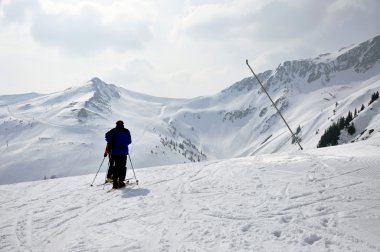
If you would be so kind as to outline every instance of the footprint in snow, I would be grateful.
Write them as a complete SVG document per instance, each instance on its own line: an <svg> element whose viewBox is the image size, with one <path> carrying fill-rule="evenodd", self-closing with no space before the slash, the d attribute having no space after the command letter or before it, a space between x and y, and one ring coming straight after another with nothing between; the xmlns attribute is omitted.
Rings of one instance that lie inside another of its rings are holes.
<svg viewBox="0 0 380 252"><path fill-rule="evenodd" d="M246 232L249 231L252 226L252 224L250 223L248 224L243 226L241 229L242 232Z"/></svg>
<svg viewBox="0 0 380 252"><path fill-rule="evenodd" d="M282 233L280 230L275 230L277 231L273 231L272 233L275 237L280 238Z"/></svg>
<svg viewBox="0 0 380 252"><path fill-rule="evenodd" d="M281 217L279 222L282 223L289 223L292 219L294 217L290 216L283 216Z"/></svg>
<svg viewBox="0 0 380 252"><path fill-rule="evenodd" d="M312 234L303 238L303 244L306 245L312 245L316 242L320 240L322 237L315 234Z"/></svg>
<svg viewBox="0 0 380 252"><path fill-rule="evenodd" d="M322 226L327 227L328 227L329 220L326 218L322 218L321 223Z"/></svg>

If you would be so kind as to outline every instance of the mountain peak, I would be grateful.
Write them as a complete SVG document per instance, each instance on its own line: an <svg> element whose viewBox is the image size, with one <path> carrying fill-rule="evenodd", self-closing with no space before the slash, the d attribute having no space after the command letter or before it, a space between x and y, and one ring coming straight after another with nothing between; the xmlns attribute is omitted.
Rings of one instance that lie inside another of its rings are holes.
<svg viewBox="0 0 380 252"><path fill-rule="evenodd" d="M94 77L88 82L95 90L95 95L99 95L103 96L109 100L114 97L115 98L120 98L120 95L118 91L116 86L112 84L108 84L99 78L98 77Z"/></svg>
<svg viewBox="0 0 380 252"><path fill-rule="evenodd" d="M98 84L107 84L98 77L94 77L92 78L88 81L89 83Z"/></svg>
<svg viewBox="0 0 380 252"><path fill-rule="evenodd" d="M111 102L113 98L120 98L120 95L118 91L116 85L108 84L97 77L94 77L86 83L90 87L93 94L90 99L88 99L78 113L78 116L80 119L82 121L90 116L90 115L99 116L104 113L107 114L111 112Z"/></svg>

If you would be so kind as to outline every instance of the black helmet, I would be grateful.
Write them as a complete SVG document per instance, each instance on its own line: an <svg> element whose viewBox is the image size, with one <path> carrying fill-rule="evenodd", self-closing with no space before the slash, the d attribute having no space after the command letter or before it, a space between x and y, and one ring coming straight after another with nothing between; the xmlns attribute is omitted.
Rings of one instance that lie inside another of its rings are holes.
<svg viewBox="0 0 380 252"><path fill-rule="evenodd" d="M124 125L124 122L122 120L118 120L116 123L116 125Z"/></svg>

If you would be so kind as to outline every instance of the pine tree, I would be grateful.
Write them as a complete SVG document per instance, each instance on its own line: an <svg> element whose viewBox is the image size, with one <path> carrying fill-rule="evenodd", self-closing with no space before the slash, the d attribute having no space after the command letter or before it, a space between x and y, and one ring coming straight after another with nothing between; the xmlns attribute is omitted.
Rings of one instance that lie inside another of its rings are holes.
<svg viewBox="0 0 380 252"><path fill-rule="evenodd" d="M338 142L340 134L340 130L338 126L339 125L333 124L332 129L332 135L331 142L331 146L338 145Z"/></svg>
<svg viewBox="0 0 380 252"><path fill-rule="evenodd" d="M359 112L364 110L365 108L364 104L363 103Z"/></svg>
<svg viewBox="0 0 380 252"><path fill-rule="evenodd" d="M338 124L337 123L333 123L325 132L321 137L321 138L317 146L317 148L319 148L329 146L333 146L338 144L338 142L340 134L340 129Z"/></svg>
<svg viewBox="0 0 380 252"><path fill-rule="evenodd" d="M357 109L355 108L354 114L354 118L357 117Z"/></svg>
<svg viewBox="0 0 380 252"><path fill-rule="evenodd" d="M348 133L351 135L353 135L356 131L355 127L353 121L347 129Z"/></svg>
<svg viewBox="0 0 380 252"><path fill-rule="evenodd" d="M351 111L349 111L347 117L345 121L345 126L348 127L350 123L353 119L353 117Z"/></svg>
<svg viewBox="0 0 380 252"><path fill-rule="evenodd" d="M371 99L368 105L372 104L373 102L379 98L379 92L378 91L374 93L373 93L371 97Z"/></svg>
<svg viewBox="0 0 380 252"><path fill-rule="evenodd" d="M347 120L343 117L341 117L338 119L338 123L339 129L343 129L345 126L345 120Z"/></svg>
<svg viewBox="0 0 380 252"><path fill-rule="evenodd" d="M301 129L300 125L299 125L296 130L295 134L296 134L300 133Z"/></svg>

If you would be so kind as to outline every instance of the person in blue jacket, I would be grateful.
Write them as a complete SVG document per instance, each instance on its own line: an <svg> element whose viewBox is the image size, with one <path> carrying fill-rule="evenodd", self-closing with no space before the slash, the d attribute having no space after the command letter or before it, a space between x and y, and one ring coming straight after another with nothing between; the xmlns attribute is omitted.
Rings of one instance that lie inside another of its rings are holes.
<svg viewBox="0 0 380 252"><path fill-rule="evenodd" d="M125 182L127 157L129 153L128 147L132 142L130 131L124 127L124 122L120 120L116 122L116 127L112 129L105 134L105 138L107 142L107 146L104 155L105 158L109 153L110 163L109 174L107 174L107 178L110 178L112 173L113 187L115 189L120 188L125 186Z"/></svg>

